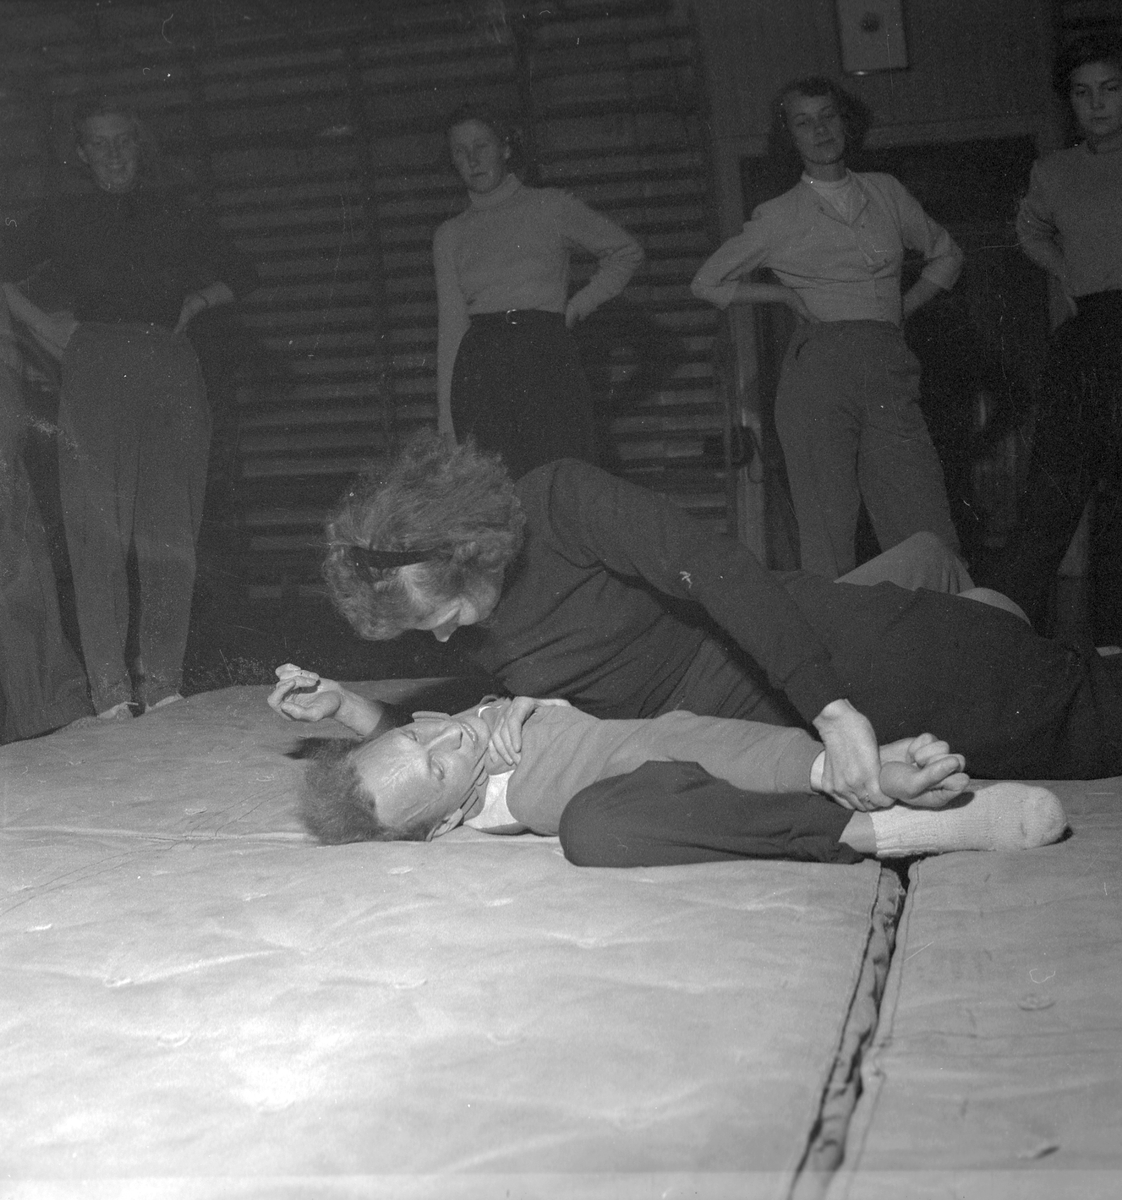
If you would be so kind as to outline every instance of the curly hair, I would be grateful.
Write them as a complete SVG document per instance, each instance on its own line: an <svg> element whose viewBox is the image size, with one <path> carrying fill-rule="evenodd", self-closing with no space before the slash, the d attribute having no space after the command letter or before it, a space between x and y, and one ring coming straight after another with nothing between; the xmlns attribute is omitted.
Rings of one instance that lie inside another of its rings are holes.
<svg viewBox="0 0 1122 1200"><path fill-rule="evenodd" d="M1122 36L1104 33L1091 33L1080 36L1066 46L1058 53L1054 65L1052 79L1054 91L1066 97L1073 72L1079 68L1094 63L1109 62L1122 71Z"/></svg>
<svg viewBox="0 0 1122 1200"><path fill-rule="evenodd" d="M440 606L462 596L470 596L490 577L508 565L521 549L525 519L510 477L499 456L477 450L472 442L454 448L434 432L426 431L413 438L397 458L366 472L327 521L328 552L322 568L333 603L360 636L370 640L391 640ZM386 551L423 551L427 558L410 566L373 567L363 553L372 549Z"/></svg>
<svg viewBox="0 0 1122 1200"><path fill-rule="evenodd" d="M379 816L375 797L366 790L358 773L356 759L360 751L369 744L369 739L317 738L311 749L299 800L299 816L305 826L318 841L325 844L341 844L362 841L425 841L431 831L432 822L415 822L400 829L387 825Z"/></svg>
<svg viewBox="0 0 1122 1200"><path fill-rule="evenodd" d="M794 94L815 98L827 96L833 100L841 117L845 135L847 156L858 153L871 125L871 113L865 104L828 77L815 75L800 78L787 83L776 94L771 103L771 121L768 140L768 151L770 156L794 169L801 169L801 159L787 123L786 106L788 98Z"/></svg>

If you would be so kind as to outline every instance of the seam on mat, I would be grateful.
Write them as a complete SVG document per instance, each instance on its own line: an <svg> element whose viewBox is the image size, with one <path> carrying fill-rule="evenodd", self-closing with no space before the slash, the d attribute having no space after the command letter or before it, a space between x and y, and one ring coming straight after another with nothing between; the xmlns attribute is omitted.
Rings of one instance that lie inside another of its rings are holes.
<svg viewBox="0 0 1122 1200"><path fill-rule="evenodd" d="M850 1153L848 1138L851 1120L864 1090L864 1066L866 1055L875 1044L881 1029L881 1018L898 940L897 935L907 911L908 884L890 868L882 865L875 895L868 911L869 926L860 962L834 1053L834 1061L823 1083L816 1116L787 1194L788 1200L819 1200ZM846 1048L856 1005L871 991L873 999L873 1019L867 1028L859 1034L852 1049ZM899 880L894 911L890 913L879 927L874 918L888 904L887 883L889 877ZM888 945L883 973L878 982L875 961L876 943L882 935ZM845 1115L829 1111L846 1092L850 1093L841 1102Z"/></svg>

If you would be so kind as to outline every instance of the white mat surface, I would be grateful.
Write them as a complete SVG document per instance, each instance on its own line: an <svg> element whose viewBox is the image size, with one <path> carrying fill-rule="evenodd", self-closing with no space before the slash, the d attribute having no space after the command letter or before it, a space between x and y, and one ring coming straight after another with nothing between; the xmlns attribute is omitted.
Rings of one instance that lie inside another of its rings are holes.
<svg viewBox="0 0 1122 1200"><path fill-rule="evenodd" d="M1122 780L1052 785L1064 801L1075 835L1065 843L1022 854L957 854L923 860L914 869L874 1046L863 1071L866 1087L850 1127L845 1168L834 1180L829 1200L897 1200L902 1197L966 1200L1115 1200L1122 1195Z"/></svg>
<svg viewBox="0 0 1122 1200"><path fill-rule="evenodd" d="M458 833L430 845L312 846L292 815L299 764L282 755L300 730L268 712L264 688L235 688L195 697L127 724L78 728L0 749L0 1185L3 1195L784 1197L806 1146L861 975L879 868L753 863L631 871L583 871L565 864L555 840Z"/></svg>

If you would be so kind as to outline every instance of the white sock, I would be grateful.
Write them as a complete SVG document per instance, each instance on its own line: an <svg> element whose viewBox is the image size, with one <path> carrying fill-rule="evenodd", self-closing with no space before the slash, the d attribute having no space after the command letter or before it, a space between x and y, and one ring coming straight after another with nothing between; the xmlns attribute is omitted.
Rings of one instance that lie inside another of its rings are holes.
<svg viewBox="0 0 1122 1200"><path fill-rule="evenodd" d="M870 812L878 856L889 857L966 850L1020 850L1044 845L1056 841L1066 828L1066 818L1058 798L1047 789L1014 782L999 782L982 786L973 791L968 800L940 809L917 809L902 805Z"/></svg>

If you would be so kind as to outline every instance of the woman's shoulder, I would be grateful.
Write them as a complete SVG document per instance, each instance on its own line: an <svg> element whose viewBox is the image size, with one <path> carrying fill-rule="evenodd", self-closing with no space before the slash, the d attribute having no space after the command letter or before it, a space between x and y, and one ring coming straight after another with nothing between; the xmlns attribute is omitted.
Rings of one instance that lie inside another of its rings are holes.
<svg viewBox="0 0 1122 1200"><path fill-rule="evenodd" d="M567 189L553 186L533 187L523 184L517 195L525 204L549 211L559 211L573 207L586 208L585 204L573 193Z"/></svg>
<svg viewBox="0 0 1122 1200"><path fill-rule="evenodd" d="M762 202L753 209L750 215L750 221L764 224L782 222L802 215L814 207L812 202L808 208L807 201L813 201L813 197L804 183L800 180L785 191Z"/></svg>
<svg viewBox="0 0 1122 1200"><path fill-rule="evenodd" d="M1078 185L1078 181L1098 173L1107 159L1117 159L1122 166L1122 157L1097 155L1089 151L1084 142L1073 146L1059 149L1041 157L1034 162L1031 171L1031 176L1034 183L1051 186Z"/></svg>
<svg viewBox="0 0 1122 1200"><path fill-rule="evenodd" d="M904 184L895 176L886 172L865 171L857 172L850 171L850 175L865 192L876 194L884 200L889 202L896 203L910 194Z"/></svg>
<svg viewBox="0 0 1122 1200"><path fill-rule="evenodd" d="M435 230L433 236L434 249L446 248L452 246L460 238L468 215L466 211L454 215L440 223Z"/></svg>

